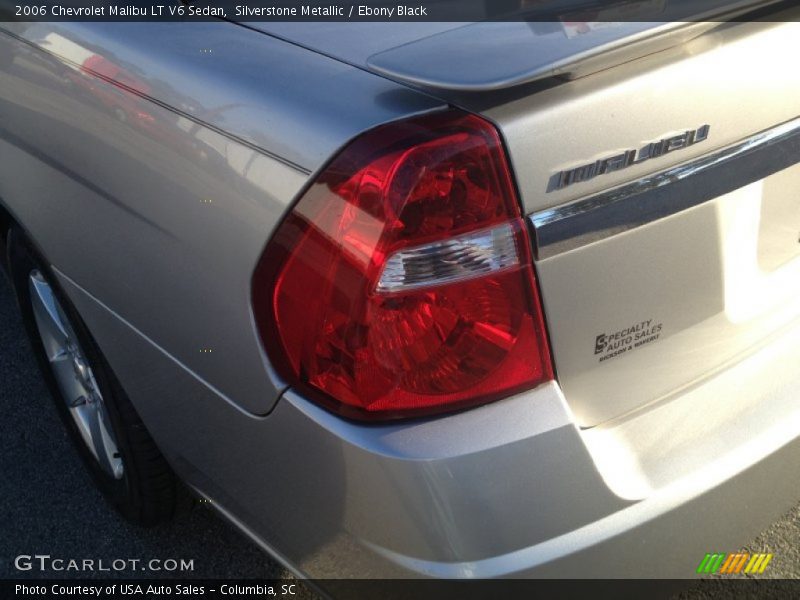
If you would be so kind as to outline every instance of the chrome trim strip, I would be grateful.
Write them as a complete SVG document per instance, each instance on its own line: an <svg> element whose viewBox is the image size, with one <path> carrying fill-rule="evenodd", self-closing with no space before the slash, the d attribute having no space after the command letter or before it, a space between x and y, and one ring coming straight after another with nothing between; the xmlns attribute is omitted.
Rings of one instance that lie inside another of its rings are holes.
<svg viewBox="0 0 800 600"><path fill-rule="evenodd" d="M592 243L674 214L735 190L800 162L800 117L706 156L643 178L608 191L558 207L534 213L528 217L534 229L536 258L545 259Z"/></svg>

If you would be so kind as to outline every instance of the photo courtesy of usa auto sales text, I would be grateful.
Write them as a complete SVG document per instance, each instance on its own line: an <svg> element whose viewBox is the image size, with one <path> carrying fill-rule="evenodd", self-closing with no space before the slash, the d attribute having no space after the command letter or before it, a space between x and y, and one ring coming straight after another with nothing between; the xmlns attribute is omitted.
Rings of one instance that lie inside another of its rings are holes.
<svg viewBox="0 0 800 600"><path fill-rule="evenodd" d="M259 584L250 585L228 584L221 584L218 589L199 585L168 585L116 584L98 585L60 584L38 585L15 584L15 596L30 596L53 597L61 596L76 597L84 596L91 597L101 597L121 595L140 596L192 596L203 595L209 592L226 596L238 596L249 595L274 597L283 596L295 596L298 592L298 584L269 585Z"/></svg>

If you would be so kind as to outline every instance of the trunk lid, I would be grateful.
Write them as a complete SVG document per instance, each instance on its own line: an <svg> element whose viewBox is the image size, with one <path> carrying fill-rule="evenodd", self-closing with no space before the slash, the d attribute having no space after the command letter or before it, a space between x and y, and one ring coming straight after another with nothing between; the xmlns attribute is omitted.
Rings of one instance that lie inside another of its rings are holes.
<svg viewBox="0 0 800 600"><path fill-rule="evenodd" d="M800 129L800 71L784 69L779 57L800 54L800 24L792 22L730 24L671 50L516 99L484 111L503 130L526 210L531 214L537 240L537 268L558 379L580 426L593 426L667 398L743 358L791 325L800 315Z"/></svg>

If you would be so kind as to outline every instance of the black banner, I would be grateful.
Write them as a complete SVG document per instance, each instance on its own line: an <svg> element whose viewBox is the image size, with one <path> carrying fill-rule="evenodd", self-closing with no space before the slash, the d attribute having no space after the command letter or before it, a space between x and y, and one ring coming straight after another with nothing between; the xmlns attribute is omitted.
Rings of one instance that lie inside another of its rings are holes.
<svg viewBox="0 0 800 600"><path fill-rule="evenodd" d="M281 580L104 580L100 579L70 580L0 580L0 595L3 599L20 598L59 598L73 600L90 598L111 599L121 598L164 599L180 599L273 598L285 600L319 598L354 600L377 598L381 600L478 600L502 598L612 598L616 600L718 598L792 598L800 595L800 580L768 580L715 578L703 580L484 580L472 581L412 580L325 580L309 581L285 579Z"/></svg>
<svg viewBox="0 0 800 600"><path fill-rule="evenodd" d="M254 21L369 22L442 22L505 21L589 23L752 20L756 19L795 20L798 14L788 14L784 10L797 2L781 0L410 0L406 2L394 0L365 0L361 2L324 2L280 0L0 0L0 20L36 22L59 21L189 21L222 19L240 22Z"/></svg>

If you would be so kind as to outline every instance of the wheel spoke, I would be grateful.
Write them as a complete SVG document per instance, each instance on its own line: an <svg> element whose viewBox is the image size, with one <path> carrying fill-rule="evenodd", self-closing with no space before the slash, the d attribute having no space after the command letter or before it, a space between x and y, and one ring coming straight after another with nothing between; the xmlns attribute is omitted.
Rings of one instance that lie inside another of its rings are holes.
<svg viewBox="0 0 800 600"><path fill-rule="evenodd" d="M51 363L52 370L58 384L63 397L68 406L74 406L78 399L86 395L87 391L80 381L75 376L71 360L68 358L62 358L54 359Z"/></svg>
<svg viewBox="0 0 800 600"><path fill-rule="evenodd" d="M97 401L85 405L84 413L89 431L93 452L100 463L101 467L110 474L114 475L114 470L108 452L108 448L106 444L107 434L106 427L103 422L101 404Z"/></svg>
<svg viewBox="0 0 800 600"><path fill-rule="evenodd" d="M29 277L30 296L38 332L63 399L66 404L84 443L94 456L104 472L117 479L123 478L124 467L110 420L101 394L89 363L66 313L60 304L52 288L39 270L33 270Z"/></svg>
<svg viewBox="0 0 800 600"><path fill-rule="evenodd" d="M42 277L40 272L36 271L30 275L30 290L34 314L38 329L49 360L57 359L65 350L66 345L70 337L70 329L65 325L57 305L52 289Z"/></svg>
<svg viewBox="0 0 800 600"><path fill-rule="evenodd" d="M54 353L50 358L51 363L65 362L70 359L70 355L66 348L61 348Z"/></svg>
<svg viewBox="0 0 800 600"><path fill-rule="evenodd" d="M82 406L86 404L87 400L86 396L82 395L77 398L68 402L68 406L71 408L75 408L79 406Z"/></svg>

